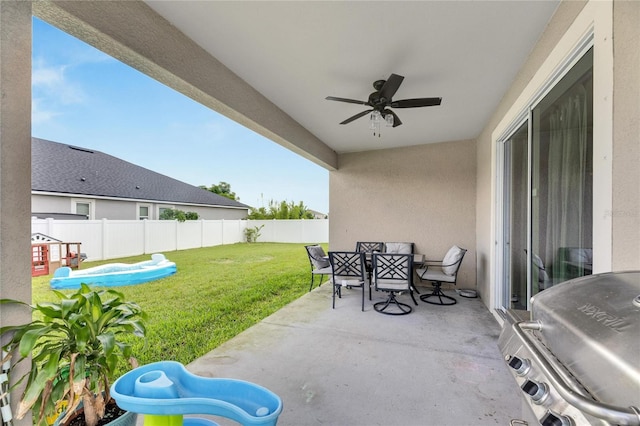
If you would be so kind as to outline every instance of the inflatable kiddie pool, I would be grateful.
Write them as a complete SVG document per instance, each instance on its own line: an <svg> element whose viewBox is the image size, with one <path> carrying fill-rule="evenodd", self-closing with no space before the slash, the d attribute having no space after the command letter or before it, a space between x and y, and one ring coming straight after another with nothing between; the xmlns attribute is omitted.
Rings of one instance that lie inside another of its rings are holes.
<svg viewBox="0 0 640 426"><path fill-rule="evenodd" d="M68 267L61 267L56 270L53 277L50 282L51 289L79 289L82 282L88 285L103 286L108 287L140 284L169 276L176 273L177 269L175 263L167 260L163 254L153 254L150 261L144 261L132 264L118 263L107 264L81 270L72 270Z"/></svg>

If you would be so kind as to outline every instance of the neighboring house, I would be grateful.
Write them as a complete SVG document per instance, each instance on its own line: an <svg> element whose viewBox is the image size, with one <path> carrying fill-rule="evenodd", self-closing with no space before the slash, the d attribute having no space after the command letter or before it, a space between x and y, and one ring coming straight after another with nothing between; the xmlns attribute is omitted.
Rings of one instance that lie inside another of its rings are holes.
<svg viewBox="0 0 640 426"><path fill-rule="evenodd" d="M201 219L241 219L247 217L249 206L180 181L95 150L36 138L32 138L32 215L37 217L70 218L84 217L91 219L129 220L134 219L158 219L163 210L172 208L197 213Z"/></svg>
<svg viewBox="0 0 640 426"><path fill-rule="evenodd" d="M325 213L320 212L313 210L308 210L313 214L315 220L316 219L327 219L328 217L329 216Z"/></svg>

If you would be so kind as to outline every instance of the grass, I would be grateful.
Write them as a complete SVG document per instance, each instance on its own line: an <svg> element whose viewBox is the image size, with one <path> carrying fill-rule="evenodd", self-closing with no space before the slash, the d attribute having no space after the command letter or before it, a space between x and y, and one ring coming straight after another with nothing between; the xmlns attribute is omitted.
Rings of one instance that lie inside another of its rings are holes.
<svg viewBox="0 0 640 426"><path fill-rule="evenodd" d="M303 244L264 243L238 244L163 253L166 257L177 264L177 274L163 279L138 285L118 287L118 291L124 293L127 300L137 302L147 314L147 336L144 342L134 342L134 353L141 365L162 360L174 360L186 364L205 354L309 291L310 278L309 263ZM34 303L55 299L49 287L50 276L32 278ZM83 264L85 268L102 264L120 262L131 263L150 259L149 255L138 256Z"/></svg>

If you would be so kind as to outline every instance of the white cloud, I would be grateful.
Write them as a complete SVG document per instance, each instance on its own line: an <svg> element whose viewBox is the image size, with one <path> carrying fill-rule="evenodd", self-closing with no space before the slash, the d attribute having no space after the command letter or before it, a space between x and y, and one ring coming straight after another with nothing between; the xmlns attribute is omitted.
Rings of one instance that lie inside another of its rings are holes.
<svg viewBox="0 0 640 426"><path fill-rule="evenodd" d="M32 88L35 96L39 96L43 101L55 104L61 104L65 105L82 103L86 97L81 87L65 77L68 65L49 65L40 60L33 63L32 68Z"/></svg>
<svg viewBox="0 0 640 426"><path fill-rule="evenodd" d="M32 67L32 124L36 125L41 124L50 123L54 121L56 117L63 115L66 106L82 104L86 98L85 94L80 85L71 81L66 77L66 73L69 67L65 65L49 65L41 60L34 60Z"/></svg>
<svg viewBox="0 0 640 426"><path fill-rule="evenodd" d="M32 101L32 125L38 125L51 122L55 119L55 117L60 115L60 113L53 110L48 110L42 109L40 100L33 98Z"/></svg>

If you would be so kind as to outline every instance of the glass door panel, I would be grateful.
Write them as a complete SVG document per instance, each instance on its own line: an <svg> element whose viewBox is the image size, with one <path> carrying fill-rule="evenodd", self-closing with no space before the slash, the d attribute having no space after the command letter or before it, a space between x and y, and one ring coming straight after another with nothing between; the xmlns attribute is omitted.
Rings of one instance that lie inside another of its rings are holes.
<svg viewBox="0 0 640 426"><path fill-rule="evenodd" d="M509 299L504 301L504 306L513 309L526 309L528 296L527 283L526 250L527 246L528 200L528 127L526 121L505 143L505 183L504 188L505 208L504 229L505 261L505 282L510 288L504 293Z"/></svg>
<svg viewBox="0 0 640 426"><path fill-rule="evenodd" d="M537 275L533 281L532 294L561 282L591 273L592 265L592 174L593 169L592 106L592 55L590 50L533 110L532 155L532 262Z"/></svg>
<svg viewBox="0 0 640 426"><path fill-rule="evenodd" d="M503 309L529 309L530 297L560 282L590 274L592 270L593 181L593 49L590 49L572 68L530 111L528 119L510 136L504 140L500 154L502 167L501 192L501 220L499 246L502 276L497 279L502 284L498 299Z"/></svg>

